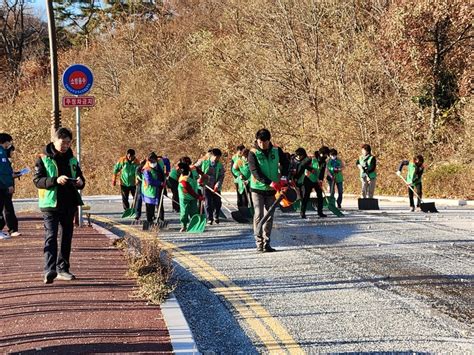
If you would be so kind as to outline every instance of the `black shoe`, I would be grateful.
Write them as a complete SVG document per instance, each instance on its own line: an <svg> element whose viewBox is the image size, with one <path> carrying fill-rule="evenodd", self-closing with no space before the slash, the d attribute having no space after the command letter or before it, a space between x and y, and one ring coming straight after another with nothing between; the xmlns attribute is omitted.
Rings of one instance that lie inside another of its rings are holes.
<svg viewBox="0 0 474 355"><path fill-rule="evenodd" d="M301 214L301 219L307 219L307 218L305 214Z"/></svg>
<svg viewBox="0 0 474 355"><path fill-rule="evenodd" d="M262 246L257 246L256 251L259 252L263 252L264 250Z"/></svg>
<svg viewBox="0 0 474 355"><path fill-rule="evenodd" d="M217 217L215 220L216 225L217 224L221 223L220 222L220 221Z"/></svg>
<svg viewBox="0 0 474 355"><path fill-rule="evenodd" d="M337 208L339 209L343 208L341 206L341 204L337 204Z"/></svg>
<svg viewBox="0 0 474 355"><path fill-rule="evenodd" d="M47 284L52 284L57 276L57 272L55 271L48 271L44 276L44 283Z"/></svg>
<svg viewBox="0 0 474 355"><path fill-rule="evenodd" d="M207 223L209 225L213 225L213 220L208 220Z"/></svg>
<svg viewBox="0 0 474 355"><path fill-rule="evenodd" d="M326 218L328 216L326 214L322 213L318 214L318 216L322 218Z"/></svg>
<svg viewBox="0 0 474 355"><path fill-rule="evenodd" d="M263 250L265 252L273 252L277 251L277 250L268 245L264 247Z"/></svg>

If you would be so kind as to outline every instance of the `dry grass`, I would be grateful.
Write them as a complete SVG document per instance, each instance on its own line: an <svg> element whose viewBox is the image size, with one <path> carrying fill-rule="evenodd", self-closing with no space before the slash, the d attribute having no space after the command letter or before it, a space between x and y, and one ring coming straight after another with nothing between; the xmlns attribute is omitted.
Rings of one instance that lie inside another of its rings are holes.
<svg viewBox="0 0 474 355"><path fill-rule="evenodd" d="M173 271L171 254L160 247L159 243L155 240L142 240L136 237L128 236L117 240L113 244L124 251L129 265L129 275L137 279L138 288L135 292L135 296L146 299L153 304L161 304L175 288L175 285L171 282L171 278Z"/></svg>

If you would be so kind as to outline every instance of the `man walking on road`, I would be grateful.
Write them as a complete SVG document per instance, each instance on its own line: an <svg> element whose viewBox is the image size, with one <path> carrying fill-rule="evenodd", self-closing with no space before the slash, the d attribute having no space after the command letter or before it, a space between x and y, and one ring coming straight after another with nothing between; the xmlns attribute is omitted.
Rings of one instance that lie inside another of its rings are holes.
<svg viewBox="0 0 474 355"><path fill-rule="evenodd" d="M60 128L56 132L52 143L48 144L35 163L34 185L38 188L39 198L39 207L43 213L45 230L44 259L44 283L48 284L53 283L54 279L70 281L76 278L70 271L70 256L74 224L73 226L74 216L78 206L83 204L77 189L83 189L85 185L85 180L76 158L71 150L72 132L66 128ZM60 224L61 226L61 241L58 254L58 243L57 238Z"/></svg>
<svg viewBox="0 0 474 355"><path fill-rule="evenodd" d="M138 159L136 159L135 155L135 151L132 149L128 149L126 155L126 156L120 158L118 162L114 165L113 174L112 185L116 187L117 178L120 173L120 182L122 201L123 205L123 209L126 210L130 208L129 203L129 194L131 194L133 199L136 192L136 170L140 163Z"/></svg>
<svg viewBox="0 0 474 355"><path fill-rule="evenodd" d="M256 141L248 156L249 167L252 175L250 181L251 192L254 205L254 233L258 252L271 252L276 251L270 245L270 238L273 222L273 215L265 222L261 231L257 230L258 225L275 200L275 194L288 184L289 161L281 148L273 146L271 142L271 133L266 129L260 129L256 134Z"/></svg>

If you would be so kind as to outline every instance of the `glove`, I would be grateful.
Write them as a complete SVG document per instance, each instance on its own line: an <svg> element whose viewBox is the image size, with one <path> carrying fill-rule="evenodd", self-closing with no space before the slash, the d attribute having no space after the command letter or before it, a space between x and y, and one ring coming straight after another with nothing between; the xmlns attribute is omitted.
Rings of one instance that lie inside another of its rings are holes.
<svg viewBox="0 0 474 355"><path fill-rule="evenodd" d="M366 173L362 173L361 176L361 178L365 179L367 176L367 174Z"/></svg>
<svg viewBox="0 0 474 355"><path fill-rule="evenodd" d="M213 190L214 192L218 192L219 190L219 184L216 183L214 186Z"/></svg>
<svg viewBox="0 0 474 355"><path fill-rule="evenodd" d="M166 186L166 181L164 181L161 183L161 187L165 188Z"/></svg>
<svg viewBox="0 0 474 355"><path fill-rule="evenodd" d="M199 195L198 197L198 201L202 201L201 202L205 200L204 196L203 195Z"/></svg>
<svg viewBox="0 0 474 355"><path fill-rule="evenodd" d="M280 190L281 192L282 187L280 182L272 182L270 185L274 190L279 192Z"/></svg>
<svg viewBox="0 0 474 355"><path fill-rule="evenodd" d="M318 183L321 188L322 188L323 184L323 181L322 180L318 180Z"/></svg>
<svg viewBox="0 0 474 355"><path fill-rule="evenodd" d="M112 186L115 187L116 185L116 181L114 178L112 181Z"/></svg>
<svg viewBox="0 0 474 355"><path fill-rule="evenodd" d="M280 184L282 189L283 188L288 186L288 178L286 176L282 176L280 179Z"/></svg>
<svg viewBox="0 0 474 355"><path fill-rule="evenodd" d="M200 186L204 186L204 180L201 176L197 181Z"/></svg>
<svg viewBox="0 0 474 355"><path fill-rule="evenodd" d="M397 176L401 176L401 171L397 171L396 174Z"/></svg>

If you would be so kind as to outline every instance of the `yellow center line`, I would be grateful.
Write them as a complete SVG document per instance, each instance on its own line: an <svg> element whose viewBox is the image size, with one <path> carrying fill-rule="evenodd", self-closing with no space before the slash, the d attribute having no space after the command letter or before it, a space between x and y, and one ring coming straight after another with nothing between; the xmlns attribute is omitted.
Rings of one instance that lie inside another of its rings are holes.
<svg viewBox="0 0 474 355"><path fill-rule="evenodd" d="M304 354L304 351L278 320L271 316L271 314L248 293L224 275L200 258L178 247L175 244L159 240L159 243L163 246L164 250L172 251L176 260L193 274L202 280L212 285L212 291L225 299L234 308L241 318L257 336L263 344L270 352L275 353ZM96 220L107 224L111 224L115 227L131 235L137 236L144 239L156 239L147 233L127 225L122 224L110 219L98 216L93 216Z"/></svg>

